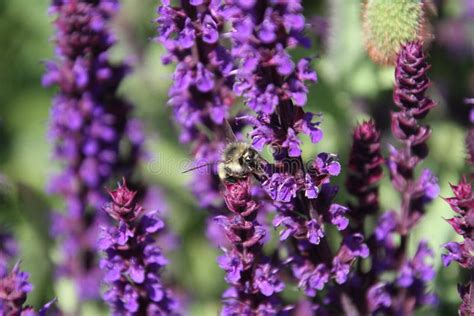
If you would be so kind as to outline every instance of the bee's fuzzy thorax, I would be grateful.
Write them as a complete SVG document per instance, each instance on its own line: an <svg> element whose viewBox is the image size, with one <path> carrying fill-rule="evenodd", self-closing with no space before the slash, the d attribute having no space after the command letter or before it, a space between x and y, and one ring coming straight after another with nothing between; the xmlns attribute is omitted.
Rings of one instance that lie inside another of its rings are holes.
<svg viewBox="0 0 474 316"><path fill-rule="evenodd" d="M258 169L260 158L256 151L250 144L243 142L232 142L227 145L223 152L221 161L218 165L218 174L221 180L226 181L231 181L248 177L250 174L255 173Z"/></svg>
<svg viewBox="0 0 474 316"><path fill-rule="evenodd" d="M234 158L235 157L239 157L244 154L244 152L248 150L248 149L252 147L247 143L243 142L235 142L228 144L226 148L224 149L223 156L224 160L230 160Z"/></svg>

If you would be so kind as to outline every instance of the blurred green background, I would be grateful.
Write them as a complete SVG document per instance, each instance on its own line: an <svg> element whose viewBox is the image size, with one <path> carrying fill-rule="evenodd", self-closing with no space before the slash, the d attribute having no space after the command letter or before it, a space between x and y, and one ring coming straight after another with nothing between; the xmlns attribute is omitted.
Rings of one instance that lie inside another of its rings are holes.
<svg viewBox="0 0 474 316"><path fill-rule="evenodd" d="M58 166L51 161L50 146L47 136L48 114L54 89L42 89L40 79L44 69L41 62L53 57L51 16L47 14L49 2L45 0L0 0L0 116L0 223L14 234L19 241L23 269L29 271L35 288L27 300L36 307L55 296L59 297L59 305L67 311L74 305L75 299L71 284L67 282L53 283L52 264L58 257L57 250L47 234L48 220L50 211L62 203L44 193L48 176ZM170 120L170 109L166 106L167 90L170 83L173 66L162 67L160 59L164 49L152 40L155 35L154 19L158 0L124 0L121 13L114 23L120 39L113 52L116 59L131 58L136 65L135 70L121 86L121 93L136 104L136 115L145 123L148 135L147 142L150 157L143 163L143 173L148 182L163 187L169 207L169 226L180 238L181 244L170 256L173 262L166 271L189 295L189 310L191 315L215 315L219 308L220 296L225 287L222 271L218 268L215 259L220 252L208 244L204 232L205 211L198 208L186 184L190 177L172 168L165 168L163 173L152 172L157 161L170 161L189 158L188 149L177 142L177 132ZM330 27L322 37L310 33L316 44L311 51L294 51L294 56L317 55L314 64L319 76L319 83L311 87L308 110L324 113L323 130L326 138L317 146L305 144L304 152L307 159L322 151L338 152L344 165L347 161L351 129L356 123L371 116L384 131L384 153L390 140L389 132L389 114L394 105L391 100L393 68L374 65L364 53L360 17L360 0L328 0L324 1L304 1L305 14L310 22L315 15L321 16ZM430 167L439 177L442 197L450 196L449 184L457 181L464 170L464 138L468 122L468 107L462 103L464 97L474 96L474 43L473 16L465 18L468 0L435 1L439 11L432 17L433 31L437 36L431 46L430 54L432 86L429 94L439 103L426 120L434 128L430 142L431 154L423 166ZM412 251L419 239L426 238L436 252L435 265L440 268L441 245L455 237L450 226L443 220L453 214L440 198L430 205L427 215L410 240ZM437 311L423 310L419 314L455 315L459 301L456 291L456 282L467 278L454 266L441 269L431 287L441 297ZM383 209L397 209L400 201L386 179L380 188ZM85 315L107 313L94 306L85 306ZM348 199L343 188L337 199L342 203ZM463 21L463 28L452 29L455 21ZM459 47L449 42L462 36ZM338 180L343 185L343 173Z"/></svg>

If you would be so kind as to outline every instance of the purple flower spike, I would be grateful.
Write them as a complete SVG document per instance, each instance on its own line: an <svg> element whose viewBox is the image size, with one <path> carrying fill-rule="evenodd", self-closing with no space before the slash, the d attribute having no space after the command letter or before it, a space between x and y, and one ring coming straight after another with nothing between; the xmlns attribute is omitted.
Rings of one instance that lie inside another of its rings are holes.
<svg viewBox="0 0 474 316"><path fill-rule="evenodd" d="M368 256L368 250L364 242L359 252L345 246L335 258L324 231L327 224L334 225L341 231L348 229L349 221L346 216L350 209L332 202L339 188L330 184L332 177L339 175L342 169L336 154L320 153L306 165L302 158L303 152L301 134L305 134L313 144L322 141L321 114L306 113L304 107L308 100L308 82L317 82L317 75L311 68L311 59L293 60L287 49L299 46L308 46L308 41L303 35L306 22L302 13L303 7L300 0L292 1L248 1L228 0L223 6L232 25L231 36L233 43L231 53L237 65L234 92L242 96L248 108L256 112L255 117L249 114L244 117L253 127L251 134L253 147L262 151L266 145L271 147L274 161L262 185L278 210L272 224L279 230L280 240L287 249L288 257L284 262L289 264L300 289L308 296L313 297L311 308L319 313L328 301L318 297L317 293L324 290L335 292L335 298L339 300L342 292L338 283L344 283L349 276L353 262L358 258ZM340 303L332 313L344 314ZM349 236L362 236L351 231Z"/></svg>
<svg viewBox="0 0 474 316"><path fill-rule="evenodd" d="M426 204L438 196L439 188L436 177L427 169L423 170L419 178L415 178L416 168L429 152L426 142L430 135L430 127L419 122L436 105L424 94L430 85L427 73L429 66L426 62L421 43L414 42L403 46L399 54L395 75L394 102L398 110L392 113L392 134L402 144L397 148L391 145L389 149L390 155L386 160L393 187L401 194L402 202L399 212L390 210L383 212L379 209L378 184L383 175L382 170L383 159L380 148L380 134L373 121L363 122L356 127L353 134L353 143L349 160L349 175L346 181L347 190L356 198L355 203L349 205L351 221L347 231L357 233L368 229L364 225L368 216L377 215L377 224L372 231L366 232L367 246L361 248L360 237L354 239L342 247L335 259L332 270L338 282L344 281L354 294L352 301L361 315L370 314L411 315L420 307L437 303L435 296L427 292L427 284L434 276L433 267L427 261L434 254L425 241L420 242L416 253L411 260L407 252L407 241L411 230L424 214ZM372 267L366 272L359 270L353 274L346 274L344 263L354 255L366 256L369 251L371 255L368 259ZM447 257L445 262L458 258ZM388 275L395 276L389 279Z"/></svg>
<svg viewBox="0 0 474 316"><path fill-rule="evenodd" d="M171 86L169 90L169 99L168 103L172 110L174 119L180 130L180 142L188 144L195 160L194 166L218 161L226 143L226 137L222 125L225 119L231 120L228 113L234 102L235 97L233 93L234 76L233 72L234 66L233 60L227 48L221 44L226 17L220 1L187 0L178 2L176 6L170 1L163 1L158 10L158 16L156 20L158 33L157 40L166 48L167 52L163 58L163 64L176 63ZM206 169L209 172L197 174L191 181L190 186L201 207L210 210L213 215L221 213L224 203L219 191L220 181L213 169ZM212 139L206 131L212 131Z"/></svg>
<svg viewBox="0 0 474 316"><path fill-rule="evenodd" d="M99 299L101 272L96 263L97 258L95 240L101 215L98 211L105 200L104 185L113 178L117 171L126 174L131 172L140 153L141 140L136 129L136 121L129 120L131 105L117 95L117 90L123 78L128 71L128 66L122 63L114 64L109 60L109 49L115 44L115 36L108 25L119 9L118 0L70 0L66 1L53 1L52 10L56 16L54 24L56 28L55 40L57 60L45 63L46 71L42 84L59 86L59 92L53 101L50 120L50 136L54 145L53 158L61 163L62 169L59 173L53 176L49 184L50 191L64 198L66 206L65 214L55 214L53 220L53 235L61 241L65 259L59 268L58 275L73 279L80 300ZM122 148L131 148L128 152Z"/></svg>
<svg viewBox="0 0 474 316"><path fill-rule="evenodd" d="M247 315L267 315L267 311L271 315L284 311L282 304L278 295L284 288L284 284L279 278L278 268L267 257L263 256L262 247L264 242L265 232L257 220L258 205L252 198L250 192L250 179L240 179L235 183L225 183L225 191L224 196L226 204L231 213L228 217L219 216L215 219L225 228L227 238L231 245L231 250L226 250L225 254L218 259L218 265L226 271L226 281L232 286L223 294L223 307L220 315L239 315L243 313Z"/></svg>
<svg viewBox="0 0 474 316"><path fill-rule="evenodd" d="M423 119L436 104L424 94L429 86L429 79L426 73L429 67L425 60L425 57L420 43L410 43L403 47L398 58L395 76L396 85L394 91L394 102L400 111L392 113L392 132L395 137L404 143L406 147L410 149L410 157L407 151L400 151L392 158L398 166L395 174L391 173L393 177L402 177L406 179L413 177L413 169L419 162L427 156L428 152L426 142L431 133L430 128L419 123L418 120Z"/></svg>
<svg viewBox="0 0 474 316"><path fill-rule="evenodd" d="M148 213L136 202L136 192L130 191L125 182L115 190L109 193L112 201L104 206L104 211L117 222L116 226L103 227L99 245L106 255L99 264L106 274L104 280L108 284L108 288L103 297L111 307L113 314L149 314L168 315L176 312L177 306L170 291L165 289L158 273L168 263L160 248L156 245L155 234L164 228L164 223L156 217L156 213Z"/></svg>

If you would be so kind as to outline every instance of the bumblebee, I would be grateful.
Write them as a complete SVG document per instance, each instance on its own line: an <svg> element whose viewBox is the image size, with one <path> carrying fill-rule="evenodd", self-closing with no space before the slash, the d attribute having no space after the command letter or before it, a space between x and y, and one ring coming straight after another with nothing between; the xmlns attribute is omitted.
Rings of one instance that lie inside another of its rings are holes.
<svg viewBox="0 0 474 316"><path fill-rule="evenodd" d="M227 145L217 166L219 178L223 181L230 182L236 182L234 180L246 178L251 175L254 175L258 180L265 175L263 168L264 159L259 154L250 144L243 142L232 142Z"/></svg>
<svg viewBox="0 0 474 316"><path fill-rule="evenodd" d="M232 183L237 181L239 179L244 179L251 175L255 176L257 179L262 180L266 175L263 166L267 163L251 145L245 142L238 141L229 123L225 119L223 126L227 144L218 162L217 169L219 178L224 182ZM210 165L207 164L184 171L186 172Z"/></svg>

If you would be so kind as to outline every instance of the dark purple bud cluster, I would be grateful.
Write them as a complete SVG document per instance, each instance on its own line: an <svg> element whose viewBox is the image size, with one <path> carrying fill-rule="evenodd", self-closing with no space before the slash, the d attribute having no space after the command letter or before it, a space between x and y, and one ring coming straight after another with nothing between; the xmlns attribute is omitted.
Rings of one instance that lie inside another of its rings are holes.
<svg viewBox="0 0 474 316"><path fill-rule="evenodd" d="M403 147L399 149L392 148L388 162L393 185L398 191L404 193L403 219L402 235L411 228L424 213L423 204L437 196L439 190L434 176L426 170L418 181L414 181L416 167L428 154L427 140L431 134L429 126L423 125L418 121L425 117L431 108L435 106L434 102L424 94L429 86L429 80L426 73L430 66L426 63L421 43L414 42L404 46L398 57L395 77L394 102L400 111L392 113L392 134L403 143Z"/></svg>
<svg viewBox="0 0 474 316"><path fill-rule="evenodd" d="M29 282L29 277L28 273L20 271L20 266L18 262L9 273L5 272L0 275L0 314L8 316L41 316L46 315L46 312L54 302L54 300L45 305L37 312L30 306L25 306L24 304L27 298L28 293L32 291L33 287Z"/></svg>
<svg viewBox="0 0 474 316"><path fill-rule="evenodd" d="M425 96L425 93L428 88L430 83L427 73L429 66L426 62L421 43L416 42L405 45L398 56L395 78L394 101L399 111L392 113L392 132L395 137L404 143L411 153L410 157L401 165L401 156L400 159L399 173L405 178L413 178L412 172L417 164L428 155L428 149L426 143L431 134L431 130L428 126L420 124L419 120L425 117L435 104L432 100ZM399 155L408 154L404 152Z"/></svg>
<svg viewBox="0 0 474 316"><path fill-rule="evenodd" d="M448 266L451 262L455 261L462 267L469 270L471 275L470 280L467 284L462 284L458 285L458 290L462 300L459 310L459 315L465 316L474 314L474 304L471 294L474 289L474 281L473 276L474 266L474 262L472 254L474 251L474 193L472 189L472 184L463 178L458 185L450 185L455 197L446 198L445 200L457 215L447 221L452 226L456 233L462 236L463 241L459 242L449 242L443 246L448 252L442 255L442 259L445 266Z"/></svg>
<svg viewBox="0 0 474 316"><path fill-rule="evenodd" d="M259 205L252 198L250 191L250 179L248 178L232 183L226 183L224 196L226 204L232 214L228 216L218 216L214 219L224 228L227 238L231 244L231 248L226 250L224 255L218 258L219 266L226 271L226 280L231 286L223 295L223 308L220 314L225 316L236 315L274 315L283 313L288 309L283 307L278 295L284 288L284 283L280 280L277 266L268 258L263 255L262 249L265 230L257 220Z"/></svg>
<svg viewBox="0 0 474 316"><path fill-rule="evenodd" d="M382 165L384 160L381 154L380 145L380 133L377 129L374 121L371 120L358 125L354 130L352 147L349 158L349 175L346 181L346 185L348 192L357 198L357 203L349 205L351 212L351 216L356 219L359 225L363 224L363 221L366 216L374 214L379 210L378 191L377 184L383 175Z"/></svg>
<svg viewBox="0 0 474 316"><path fill-rule="evenodd" d="M127 71L127 66L123 64L114 65L109 61L108 50L116 42L109 25L119 6L117 0L100 0L96 1L76 0L56 0L51 7L51 12L56 14L55 24L56 30L55 37L57 60L46 63L47 71L43 78L43 85L57 85L60 91L54 99L51 112L50 135L54 143L54 158L62 163L62 170L50 181L50 190L65 199L67 213L54 215L53 231L62 241L64 258L59 273L74 279L80 299L92 299L99 298L99 288L100 272L95 263L95 237L97 232L98 218L95 211L101 208L105 197L103 190L104 184L109 181L115 172L127 173L128 168L127 164L134 163L142 140L135 122L127 119L130 105L117 95L117 89ZM129 157L123 157L118 154L121 141L129 142L131 148Z"/></svg>
<svg viewBox="0 0 474 316"><path fill-rule="evenodd" d="M428 126L420 124L418 120L423 119L436 104L425 95L430 83L427 73L430 67L426 62L421 43L416 42L405 45L398 56L395 75L394 102L399 111L392 113L392 131L395 137L404 142L409 143L412 153L418 160L411 162L415 164L427 156L428 150L426 142L431 134L431 130ZM407 165L406 169L413 169L412 165Z"/></svg>
<svg viewBox="0 0 474 316"><path fill-rule="evenodd" d="M100 266L105 272L104 280L110 286L104 295L105 301L110 305L113 315L169 315L176 312L177 306L170 291L164 287L159 273L168 262L161 250L156 244L155 234L164 228L164 222L158 218L156 212L145 213L145 211L137 202L136 192L130 191L125 182L114 191L110 192L112 201L104 206L104 210L117 224L116 226L104 227L99 242L99 248L105 252L105 258L101 260Z"/></svg>

